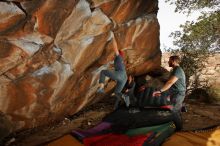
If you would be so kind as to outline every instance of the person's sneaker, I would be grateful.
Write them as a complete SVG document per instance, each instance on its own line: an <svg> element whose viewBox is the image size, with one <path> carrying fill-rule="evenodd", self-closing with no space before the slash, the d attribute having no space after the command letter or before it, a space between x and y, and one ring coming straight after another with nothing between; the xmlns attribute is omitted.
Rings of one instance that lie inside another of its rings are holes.
<svg viewBox="0 0 220 146"><path fill-rule="evenodd" d="M104 94L104 89L103 88L99 88L97 91L97 93Z"/></svg>
<svg viewBox="0 0 220 146"><path fill-rule="evenodd" d="M128 95L122 94L122 98L124 99L126 106L127 107L129 107L130 103L130 99Z"/></svg>

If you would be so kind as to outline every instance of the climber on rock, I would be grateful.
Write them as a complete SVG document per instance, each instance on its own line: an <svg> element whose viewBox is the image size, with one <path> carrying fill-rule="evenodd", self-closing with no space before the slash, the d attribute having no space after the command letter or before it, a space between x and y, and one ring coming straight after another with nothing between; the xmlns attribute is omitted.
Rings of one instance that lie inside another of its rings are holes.
<svg viewBox="0 0 220 146"><path fill-rule="evenodd" d="M125 85L127 80L127 75L126 70L123 59L124 55L124 53L120 50L118 50L117 42L116 41L114 37L113 39L113 49L115 53L114 62L114 70L102 70L100 74L99 85L99 89L98 87L97 93L104 93L104 87L105 77L108 77L113 80L116 81L116 86L114 90L113 96L116 96L116 102L114 108L116 109L118 105L117 104L118 100L119 100L122 98L125 102L127 107L129 106L130 102L129 97L121 93L121 92Z"/></svg>

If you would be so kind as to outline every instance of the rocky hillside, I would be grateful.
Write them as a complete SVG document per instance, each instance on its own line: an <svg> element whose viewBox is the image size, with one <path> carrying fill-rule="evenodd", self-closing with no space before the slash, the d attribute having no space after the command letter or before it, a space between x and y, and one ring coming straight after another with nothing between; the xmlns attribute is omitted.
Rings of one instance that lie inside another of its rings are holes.
<svg viewBox="0 0 220 146"><path fill-rule="evenodd" d="M44 125L68 115L73 115L89 104L100 100L102 97L96 96L97 83L100 71L105 68L113 54L112 47L112 36L109 34L113 33L118 43L119 49L124 50L126 56L125 60L128 72L132 74L137 75L151 71L160 66L161 62L161 52L159 48L159 24L157 18L158 4L158 0L61 0L5 0L0 2L0 105L0 109L3 119L1 119L0 128L7 126L10 132ZM113 86L107 88L107 92L111 90ZM11 123L11 127L7 125L3 123Z"/></svg>

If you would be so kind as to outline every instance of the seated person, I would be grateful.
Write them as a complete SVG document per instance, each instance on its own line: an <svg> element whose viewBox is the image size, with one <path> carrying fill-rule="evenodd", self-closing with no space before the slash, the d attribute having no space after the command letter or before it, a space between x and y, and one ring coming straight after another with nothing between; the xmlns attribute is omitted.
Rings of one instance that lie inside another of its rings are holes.
<svg viewBox="0 0 220 146"><path fill-rule="evenodd" d="M170 97L169 92L164 92L161 94L157 94L157 96L153 95L154 91L157 91L160 86L162 86L163 83L159 80L158 79L154 79L150 76L149 75L145 75L143 76L137 77L136 80L135 92L134 94L137 101L136 103L136 107L142 108L151 107L161 107L165 108L165 106L170 105L171 105L170 101ZM171 107L172 106L168 107L171 108Z"/></svg>
<svg viewBox="0 0 220 146"><path fill-rule="evenodd" d="M134 105L136 101L136 98L134 96L134 90L135 86L134 77L132 75L128 75L128 78L126 83L122 91L122 93L126 98L124 99L128 101L124 102L127 103L125 102L132 104L130 105ZM115 103L115 107L117 107L121 104L121 100L118 98L117 98Z"/></svg>

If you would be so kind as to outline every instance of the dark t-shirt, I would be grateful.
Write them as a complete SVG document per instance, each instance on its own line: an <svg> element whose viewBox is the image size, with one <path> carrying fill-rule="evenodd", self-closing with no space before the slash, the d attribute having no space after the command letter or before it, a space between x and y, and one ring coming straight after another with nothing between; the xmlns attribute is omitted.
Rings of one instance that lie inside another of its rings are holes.
<svg viewBox="0 0 220 146"><path fill-rule="evenodd" d="M120 55L116 55L114 61L114 66L116 71L125 71L125 68L122 57Z"/></svg>
<svg viewBox="0 0 220 146"><path fill-rule="evenodd" d="M171 91L181 92L185 92L186 90L186 85L185 81L186 83L185 79L186 81L185 76L185 74L183 70L180 66L178 66L172 69L174 70L171 72L171 76L175 76L179 79L171 86Z"/></svg>

